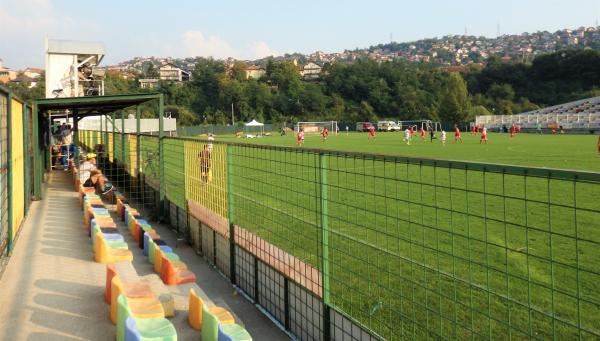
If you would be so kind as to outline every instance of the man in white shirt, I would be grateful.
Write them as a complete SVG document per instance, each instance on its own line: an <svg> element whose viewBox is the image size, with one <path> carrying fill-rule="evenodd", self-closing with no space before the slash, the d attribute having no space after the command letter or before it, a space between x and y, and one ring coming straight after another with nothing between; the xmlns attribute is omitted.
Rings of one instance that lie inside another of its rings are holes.
<svg viewBox="0 0 600 341"><path fill-rule="evenodd" d="M208 139L208 151L209 153L212 152L213 147L213 143L215 140L214 135L211 133L209 133L208 136L207 141Z"/></svg>
<svg viewBox="0 0 600 341"><path fill-rule="evenodd" d="M80 183L83 184L90 178L91 172L91 171L96 170L97 170L96 163L96 154L92 153L88 153L86 156L86 160L81 163L79 167L79 173Z"/></svg>

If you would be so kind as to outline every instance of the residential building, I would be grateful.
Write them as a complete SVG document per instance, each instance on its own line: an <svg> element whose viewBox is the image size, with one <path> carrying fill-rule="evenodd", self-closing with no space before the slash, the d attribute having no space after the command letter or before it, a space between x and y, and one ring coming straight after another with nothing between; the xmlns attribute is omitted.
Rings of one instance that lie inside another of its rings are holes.
<svg viewBox="0 0 600 341"><path fill-rule="evenodd" d="M245 78L248 79L258 79L262 77L266 74L266 70L264 68L257 66L252 65L247 67L243 68L243 70L245 73Z"/></svg>
<svg viewBox="0 0 600 341"><path fill-rule="evenodd" d="M300 70L300 75L303 79L308 80L316 79L320 78L321 73L323 68L319 65L313 62L309 62L309 63L303 66Z"/></svg>
<svg viewBox="0 0 600 341"><path fill-rule="evenodd" d="M10 69L3 66L3 61L4 60L0 59L0 83L7 83L17 77L16 71Z"/></svg>
<svg viewBox="0 0 600 341"><path fill-rule="evenodd" d="M24 83L28 84L28 88L31 88L37 86L38 80L39 77L34 78L28 76L23 73L11 80L10 79L10 83L12 83L19 84Z"/></svg>
<svg viewBox="0 0 600 341"><path fill-rule="evenodd" d="M179 82L186 82L190 80L191 72L184 70L171 63L167 63L159 68L159 76L160 80Z"/></svg>
<svg viewBox="0 0 600 341"><path fill-rule="evenodd" d="M159 79L154 78L151 78L147 79L139 79L139 82L140 88L145 89L152 89L157 87L158 85Z"/></svg>

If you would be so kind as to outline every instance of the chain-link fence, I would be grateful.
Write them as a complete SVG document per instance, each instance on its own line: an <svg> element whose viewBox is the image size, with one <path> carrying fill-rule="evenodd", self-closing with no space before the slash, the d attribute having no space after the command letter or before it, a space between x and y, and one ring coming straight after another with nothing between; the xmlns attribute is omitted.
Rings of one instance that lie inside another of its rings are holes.
<svg viewBox="0 0 600 341"><path fill-rule="evenodd" d="M107 144L109 168L122 164L120 189L134 204L154 208L211 263L291 332L302 339L600 339L600 174L423 159L203 141L195 139L115 134L81 131L88 149L96 142Z"/></svg>

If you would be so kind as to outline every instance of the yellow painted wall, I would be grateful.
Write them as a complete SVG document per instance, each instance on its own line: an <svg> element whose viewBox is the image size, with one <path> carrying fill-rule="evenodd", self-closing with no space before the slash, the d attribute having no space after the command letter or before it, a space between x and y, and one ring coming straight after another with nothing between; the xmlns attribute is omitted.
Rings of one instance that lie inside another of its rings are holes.
<svg viewBox="0 0 600 341"><path fill-rule="evenodd" d="M113 162L114 153L113 146L113 134L114 133L110 132L108 134L108 144L107 148L108 152L108 157L110 162Z"/></svg>
<svg viewBox="0 0 600 341"><path fill-rule="evenodd" d="M16 236L24 217L24 164L23 131L23 104L13 99L11 103L11 127L8 127L11 131L12 173L12 209L13 214L12 218L13 234L13 238Z"/></svg>

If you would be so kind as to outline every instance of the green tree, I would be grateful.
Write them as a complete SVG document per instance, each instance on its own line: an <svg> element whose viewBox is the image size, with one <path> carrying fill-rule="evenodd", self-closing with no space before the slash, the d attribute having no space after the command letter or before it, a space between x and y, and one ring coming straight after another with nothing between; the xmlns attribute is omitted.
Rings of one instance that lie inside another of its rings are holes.
<svg viewBox="0 0 600 341"><path fill-rule="evenodd" d="M440 118L447 122L455 123L456 124L465 122L469 116L470 104L468 93L465 81L459 73L451 73L445 91L442 96L439 109Z"/></svg>
<svg viewBox="0 0 600 341"><path fill-rule="evenodd" d="M196 125L199 121L197 116L185 107L174 105L167 105L164 109L165 114L170 114L172 118L176 118L179 125L186 126Z"/></svg>

